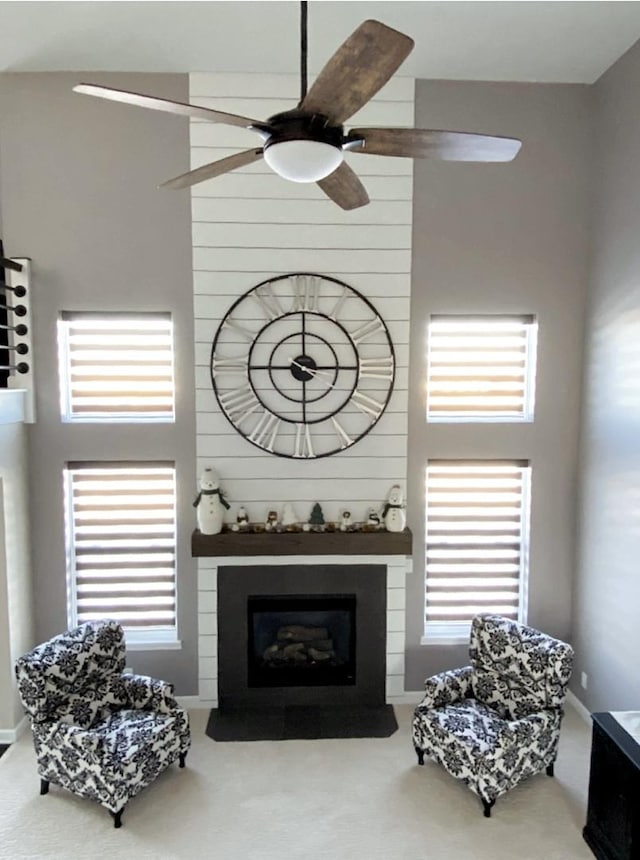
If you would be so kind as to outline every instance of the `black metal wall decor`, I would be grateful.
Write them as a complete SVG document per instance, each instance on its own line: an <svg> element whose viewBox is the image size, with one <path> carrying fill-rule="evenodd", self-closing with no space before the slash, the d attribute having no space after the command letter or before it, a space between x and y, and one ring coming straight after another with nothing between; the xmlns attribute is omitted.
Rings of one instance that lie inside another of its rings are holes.
<svg viewBox="0 0 640 860"><path fill-rule="evenodd" d="M23 272L22 265L13 260L4 257L4 247L0 238L0 388L7 388L10 372L25 374L29 372L29 365L26 361L22 361L17 357L29 354L29 345L24 342L11 342L28 334L28 328L26 324L16 320L27 316L27 306L18 300L24 299L27 293L26 287L21 284L11 286L9 276L10 272ZM9 336L13 332L13 339Z"/></svg>
<svg viewBox="0 0 640 860"><path fill-rule="evenodd" d="M305 272L277 276L261 282L236 300L224 317L213 340L211 355L211 381L219 406L236 431L259 449L278 456L300 459L313 459L332 455L352 446L372 429L387 408L393 389L396 363L392 340L386 325L370 301L353 288L336 278Z"/></svg>

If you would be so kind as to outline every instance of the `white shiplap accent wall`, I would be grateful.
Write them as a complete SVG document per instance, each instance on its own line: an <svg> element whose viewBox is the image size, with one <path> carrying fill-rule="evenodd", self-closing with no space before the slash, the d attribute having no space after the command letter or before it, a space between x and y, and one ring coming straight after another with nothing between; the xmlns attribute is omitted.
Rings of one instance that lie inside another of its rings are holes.
<svg viewBox="0 0 640 860"><path fill-rule="evenodd" d="M380 507L393 483L407 484L407 409L413 160L349 154L345 157L364 182L372 202L367 207L345 213L314 185L290 183L273 174L263 161L193 188L192 197L198 473L211 464L219 471L231 508L227 516L233 522L239 505L245 505L252 520L263 520L270 509L281 509L284 502L291 501L301 519L308 517L312 503L320 500L326 519L338 519L341 509L350 509L354 520L363 519L369 506ZM264 453L239 436L221 412L213 394L209 370L211 343L222 318L234 300L264 279L296 271L309 271L342 279L370 300L387 324L395 347L397 367L394 391L386 411L372 431L353 447L332 457L308 461L285 459ZM299 87L298 76L231 74L191 74L190 102L259 119L296 106ZM199 673L201 702L217 705L217 605L216 578L218 559L198 559ZM387 699L397 701L404 691L405 577L410 560L397 557L370 561L388 564ZM349 126L414 126L414 79L394 78L372 102L350 120ZM191 160L193 168L259 144L259 138L245 129L191 120ZM281 563L322 563L325 558L275 559ZM260 559L225 559L226 564L260 563ZM331 557L332 564L359 560Z"/></svg>
<svg viewBox="0 0 640 860"><path fill-rule="evenodd" d="M349 507L355 520L363 518L369 505L380 506L394 482L406 486L408 354L413 170L413 160L348 154L347 159L363 180L372 203L354 212L344 212L315 185L292 183L277 177L262 161L231 174L194 186L192 194L198 472L208 464L217 467L232 506L228 516L233 520L238 506L244 504L253 520L262 520L270 509L292 500L299 516L307 517L312 502L320 501L326 518L337 519L342 508ZM212 391L209 367L211 343L220 321L234 300L263 279L294 271L312 271L342 279L370 299L387 324L396 350L397 370L394 392L385 413L371 433L352 448L332 457L309 462L279 458L263 452L240 437L221 413ZM190 100L197 104L260 119L296 106L300 84L296 75L194 74L190 75ZM414 122L414 80L396 77L348 124L355 126L382 125L412 126ZM191 120L192 168L261 143L258 137L245 129Z"/></svg>

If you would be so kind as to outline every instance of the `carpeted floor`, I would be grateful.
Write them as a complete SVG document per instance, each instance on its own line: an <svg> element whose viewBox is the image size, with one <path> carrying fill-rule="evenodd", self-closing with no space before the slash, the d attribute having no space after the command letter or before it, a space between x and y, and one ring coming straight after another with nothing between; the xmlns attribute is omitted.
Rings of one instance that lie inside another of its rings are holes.
<svg viewBox="0 0 640 860"><path fill-rule="evenodd" d="M589 860L593 856L580 836L585 816L590 737L589 726L570 708L565 720L555 778L537 775L499 799L489 820L484 818L477 797L433 763L418 767L409 734L411 706L396 708L400 730L388 738L216 743L204 735L209 711L191 712L194 743L184 771L173 766L129 804L124 814L122 830L114 830L110 816L101 807L52 786L49 795L41 797L30 736L26 735L0 758L0 858L66 858L80 856L126 860L201 860L466 860Z"/></svg>

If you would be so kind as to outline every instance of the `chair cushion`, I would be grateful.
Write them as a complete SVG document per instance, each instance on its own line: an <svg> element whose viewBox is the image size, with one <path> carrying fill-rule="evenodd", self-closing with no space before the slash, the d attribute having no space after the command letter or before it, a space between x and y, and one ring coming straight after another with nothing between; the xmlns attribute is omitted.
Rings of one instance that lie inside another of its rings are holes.
<svg viewBox="0 0 640 860"><path fill-rule="evenodd" d="M423 716L430 725L434 735L444 744L454 736L457 745L467 751L469 757L491 754L499 747L502 733L506 724L492 708L472 697L460 702L442 707L428 710Z"/></svg>
<svg viewBox="0 0 640 860"><path fill-rule="evenodd" d="M166 735L174 729L175 718L168 715L134 709L124 709L109 713L91 729L111 751L123 756L142 746L152 743Z"/></svg>

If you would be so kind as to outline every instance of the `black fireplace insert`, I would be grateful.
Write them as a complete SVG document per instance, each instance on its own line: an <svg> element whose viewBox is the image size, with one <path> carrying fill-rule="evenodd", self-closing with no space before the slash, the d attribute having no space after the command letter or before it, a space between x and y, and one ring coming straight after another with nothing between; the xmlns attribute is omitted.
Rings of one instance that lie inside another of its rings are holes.
<svg viewBox="0 0 640 860"><path fill-rule="evenodd" d="M356 599L354 594L288 595L249 595L247 601L248 625L248 686L253 687L271 687L355 684L355 621Z"/></svg>

